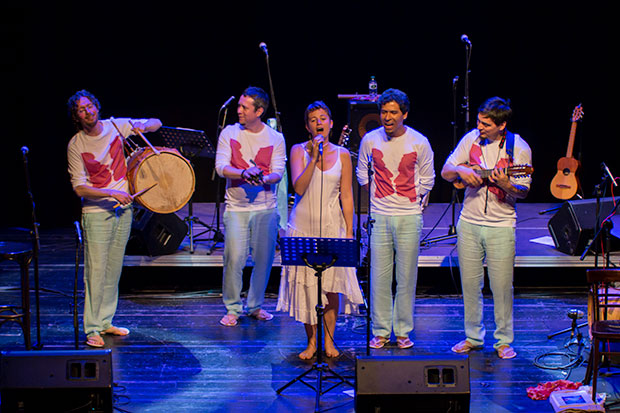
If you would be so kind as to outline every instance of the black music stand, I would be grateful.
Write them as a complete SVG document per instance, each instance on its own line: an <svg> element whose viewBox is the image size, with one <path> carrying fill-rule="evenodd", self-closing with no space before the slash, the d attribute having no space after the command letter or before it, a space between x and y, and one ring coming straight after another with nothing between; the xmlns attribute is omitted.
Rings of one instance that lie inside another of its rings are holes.
<svg viewBox="0 0 620 413"><path fill-rule="evenodd" d="M315 270L317 278L317 304L316 308L317 316L317 359L311 368L275 391L279 394L295 382L301 382L315 391L316 395L315 412L319 411L320 396L343 383L353 387L353 384L340 375L336 373L323 362L322 346L323 334L323 322L322 285L321 281L323 271L333 266L340 267L356 267L359 259L359 247L356 239L307 237L283 237L280 241L282 265L307 266ZM325 379L338 379L336 383L324 391L322 389L322 382L325 373L332 374ZM316 387L303 380L307 375L315 371L317 372Z"/></svg>
<svg viewBox="0 0 620 413"><path fill-rule="evenodd" d="M207 138L204 131L184 128L162 127L159 130L166 146L176 148L192 163L192 160L197 157L202 157L215 158L215 150L213 146ZM188 223L190 243L190 253L194 254L194 243L200 241L214 241L208 253L211 254L217 243L225 240L220 227L219 189L216 198L216 227L209 226L193 215L193 194L188 203L188 215L184 220ZM207 229L194 236L194 223L199 223ZM213 237L205 239L198 239L201 235L213 231Z"/></svg>

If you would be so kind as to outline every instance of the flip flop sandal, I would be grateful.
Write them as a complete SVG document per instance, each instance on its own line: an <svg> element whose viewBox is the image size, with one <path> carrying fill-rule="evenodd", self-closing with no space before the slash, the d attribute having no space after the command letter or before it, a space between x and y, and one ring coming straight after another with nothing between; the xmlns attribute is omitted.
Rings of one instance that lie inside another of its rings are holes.
<svg viewBox="0 0 620 413"><path fill-rule="evenodd" d="M414 343L411 341L409 337L397 337L397 344L400 349L405 349L413 347Z"/></svg>
<svg viewBox="0 0 620 413"><path fill-rule="evenodd" d="M238 317L232 314L226 314L226 315L222 317L219 323L224 326L233 327L237 325L238 323Z"/></svg>
<svg viewBox="0 0 620 413"><path fill-rule="evenodd" d="M105 343L103 339L100 335L93 335L89 337L87 337L87 339L86 344L91 347L100 348L104 347Z"/></svg>
<svg viewBox="0 0 620 413"><path fill-rule="evenodd" d="M369 343L369 347L374 349L378 349L382 348L386 345L385 344L389 343L389 339L381 336L375 336Z"/></svg>
<svg viewBox="0 0 620 413"><path fill-rule="evenodd" d="M511 346L505 344L497 348L497 352L499 357L502 359L510 359L515 358L517 354Z"/></svg>
<svg viewBox="0 0 620 413"><path fill-rule="evenodd" d="M462 341L458 343L451 348L451 351L461 354L470 352L472 350L477 350L482 348L482 346L477 346L473 344L466 340L462 340Z"/></svg>
<svg viewBox="0 0 620 413"><path fill-rule="evenodd" d="M125 336L129 334L130 330L126 328L120 327L111 326L111 327L101 332L102 335L109 334L109 335L120 336Z"/></svg>

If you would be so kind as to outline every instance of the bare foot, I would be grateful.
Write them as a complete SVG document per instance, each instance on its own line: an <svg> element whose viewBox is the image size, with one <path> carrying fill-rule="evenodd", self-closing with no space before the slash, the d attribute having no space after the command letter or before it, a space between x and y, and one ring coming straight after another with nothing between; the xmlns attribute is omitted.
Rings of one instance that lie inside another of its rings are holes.
<svg viewBox="0 0 620 413"><path fill-rule="evenodd" d="M327 357L333 358L338 357L340 353L339 352L335 347L333 344L326 343L325 346L325 353Z"/></svg>
<svg viewBox="0 0 620 413"><path fill-rule="evenodd" d="M304 360L308 360L313 358L316 352L316 348L313 344L309 344L307 348L302 352L298 355L300 359Z"/></svg>

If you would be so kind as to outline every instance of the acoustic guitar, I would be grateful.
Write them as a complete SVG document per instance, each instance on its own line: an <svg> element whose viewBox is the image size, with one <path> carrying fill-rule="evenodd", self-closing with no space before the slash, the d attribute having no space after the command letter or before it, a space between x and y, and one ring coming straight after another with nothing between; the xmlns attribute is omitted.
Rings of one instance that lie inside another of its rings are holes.
<svg viewBox="0 0 620 413"><path fill-rule="evenodd" d="M509 167L503 168L497 168L503 171L505 175L512 176L518 178L526 177L532 174L534 170L533 166L527 165L514 165ZM483 179L488 179L491 175L494 169L472 169ZM457 189L461 189L465 187L465 185L460 178L458 178L452 183Z"/></svg>
<svg viewBox="0 0 620 413"><path fill-rule="evenodd" d="M577 122L583 117L583 110L580 103L573 111L571 127L567 151L566 156L559 159L557 163L557 172L550 185L550 189L553 196L558 199L567 200L575 196L580 187L580 184L577 176L577 172L580 167L580 162L572 156L577 126Z"/></svg>

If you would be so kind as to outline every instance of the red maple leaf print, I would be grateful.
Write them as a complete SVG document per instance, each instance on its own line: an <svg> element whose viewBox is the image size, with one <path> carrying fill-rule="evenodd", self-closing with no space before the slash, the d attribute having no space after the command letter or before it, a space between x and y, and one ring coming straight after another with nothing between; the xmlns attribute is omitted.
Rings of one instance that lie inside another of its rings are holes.
<svg viewBox="0 0 620 413"><path fill-rule="evenodd" d="M127 171L127 167L123 151L123 145L121 140L118 135L114 140L110 146L110 150L109 154L112 159L111 165L110 165L113 175L114 180L118 181L125 177Z"/></svg>
<svg viewBox="0 0 620 413"><path fill-rule="evenodd" d="M408 198L411 202L415 202L416 198L415 177L415 165L417 158L417 153L416 151L403 155L398 167L399 174L394 181L396 188L396 193L400 196Z"/></svg>
<svg viewBox="0 0 620 413"><path fill-rule="evenodd" d="M106 165L104 165L97 161L92 153L88 152L85 152L81 154L85 166L89 176L89 180L92 185L97 188L101 188L107 186L111 181L112 177L110 172Z"/></svg>
<svg viewBox="0 0 620 413"><path fill-rule="evenodd" d="M493 185L489 185L489 191L493 193L497 196L499 202L505 202L506 196L506 192L495 184L491 184ZM498 161L498 162L496 166L498 168L505 168L509 166L511 166L508 158L503 158Z"/></svg>
<svg viewBox="0 0 620 413"><path fill-rule="evenodd" d="M256 155L254 160L256 164L263 172L263 174L269 174L270 172L272 155L273 151L273 146L266 147L260 148Z"/></svg>
<svg viewBox="0 0 620 413"><path fill-rule="evenodd" d="M386 166L383 160L383 152L377 149L372 149L372 159L374 164L375 180L375 198L382 198L394 194L395 192L392 186L391 179L393 175Z"/></svg>
<svg viewBox="0 0 620 413"><path fill-rule="evenodd" d="M470 154L469 164L472 165L481 165L482 152L480 146L476 144L473 144L470 150Z"/></svg>

